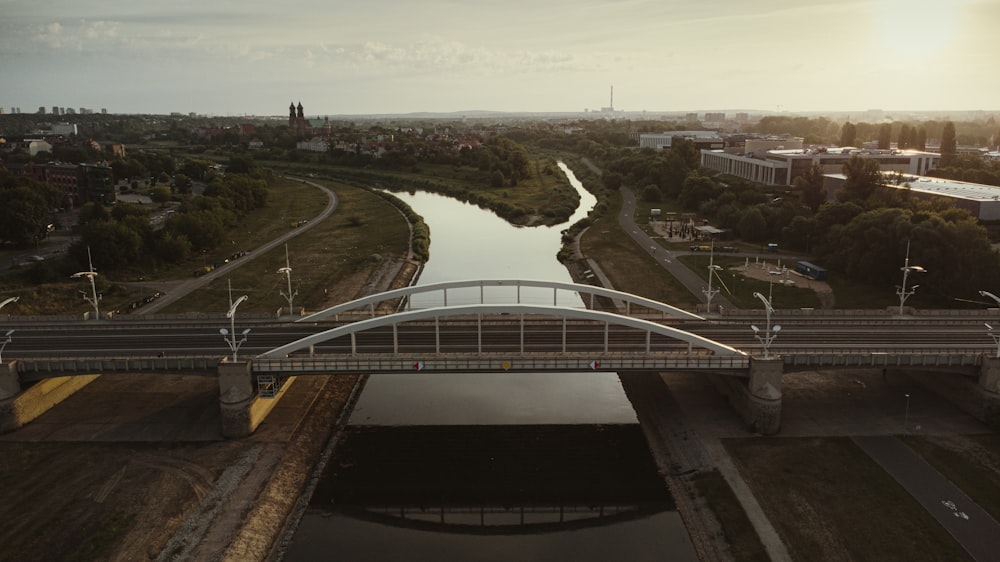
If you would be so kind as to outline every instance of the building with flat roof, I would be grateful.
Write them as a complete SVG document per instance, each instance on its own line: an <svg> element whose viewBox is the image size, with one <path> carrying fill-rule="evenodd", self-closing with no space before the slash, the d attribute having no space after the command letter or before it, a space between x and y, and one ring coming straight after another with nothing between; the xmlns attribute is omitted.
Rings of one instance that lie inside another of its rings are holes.
<svg viewBox="0 0 1000 562"><path fill-rule="evenodd" d="M957 207L968 211L980 221L1000 221L1000 187L949 179L882 171L883 185L887 187L904 190L918 197L927 199L934 198L947 198ZM847 179L843 173L824 175L824 187L827 193L827 197L831 198Z"/></svg>
<svg viewBox="0 0 1000 562"><path fill-rule="evenodd" d="M807 148L766 150L763 154L755 153L750 157L749 152L742 155L728 154L719 150L701 150L701 166L752 181L772 185L793 185L794 179L805 174L813 165L819 166L825 175L840 173L844 164L855 156L878 161L880 170L918 175L937 168L940 162L940 154L914 150L874 150L849 147L838 148L813 147Z"/></svg>
<svg viewBox="0 0 1000 562"><path fill-rule="evenodd" d="M652 148L658 150L670 150L674 138L681 138L692 141L698 149L722 149L725 143L723 138L716 131L708 130L702 131L669 131L662 133L644 133L639 135L639 148Z"/></svg>

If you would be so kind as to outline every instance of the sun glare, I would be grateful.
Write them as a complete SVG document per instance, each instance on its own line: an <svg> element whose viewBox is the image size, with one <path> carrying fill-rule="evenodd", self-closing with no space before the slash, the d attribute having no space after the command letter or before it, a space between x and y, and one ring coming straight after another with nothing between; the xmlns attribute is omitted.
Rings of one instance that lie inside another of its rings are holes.
<svg viewBox="0 0 1000 562"><path fill-rule="evenodd" d="M884 50L901 55L926 56L937 54L951 47L959 33L960 17L965 1L961 0L936 1L918 0L880 0L877 5L875 33L881 38Z"/></svg>

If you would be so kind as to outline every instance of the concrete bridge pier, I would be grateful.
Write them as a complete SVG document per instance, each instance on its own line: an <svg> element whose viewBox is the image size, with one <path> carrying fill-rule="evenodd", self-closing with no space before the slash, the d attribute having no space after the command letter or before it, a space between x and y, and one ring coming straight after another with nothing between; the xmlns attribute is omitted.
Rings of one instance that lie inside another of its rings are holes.
<svg viewBox="0 0 1000 562"><path fill-rule="evenodd" d="M979 376L978 385L978 392L980 400L980 414L977 416L995 430L1000 430L1000 358L992 357L984 357Z"/></svg>
<svg viewBox="0 0 1000 562"><path fill-rule="evenodd" d="M783 365L783 361L779 358L766 359L751 357L748 379L716 374L710 375L710 379L715 387L726 396L728 401L737 411L749 426L751 431L766 435L776 434L780 430Z"/></svg>
<svg viewBox="0 0 1000 562"><path fill-rule="evenodd" d="M233 362L223 359L218 365L218 375L220 391L221 429L222 435L227 438L239 438L251 435L277 403L286 390L294 381L294 377L289 378L273 398L261 398L255 387L251 361Z"/></svg>
<svg viewBox="0 0 1000 562"><path fill-rule="evenodd" d="M58 377L42 380L25 388L21 385L16 361L0 363L0 433L7 433L18 429L29 423L97 378L100 375L85 375Z"/></svg>

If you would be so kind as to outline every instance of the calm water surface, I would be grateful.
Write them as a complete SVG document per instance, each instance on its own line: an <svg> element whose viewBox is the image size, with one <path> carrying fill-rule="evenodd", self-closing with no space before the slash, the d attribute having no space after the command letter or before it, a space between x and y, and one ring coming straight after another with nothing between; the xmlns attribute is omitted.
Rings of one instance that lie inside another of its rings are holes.
<svg viewBox="0 0 1000 562"><path fill-rule="evenodd" d="M492 450L517 449L518 444L486 442L486 461L470 451L478 446L477 436L452 446L449 427L482 426L483 437L495 434L495 426L519 426L509 432L539 447L529 428L542 425L590 425L596 428L592 439L570 430L564 438L584 442L560 451L562 432L547 433L541 450L555 450L542 467L516 465L511 471L547 481L558 490L562 475L574 473L584 461L574 460L576 452L605 437L599 428L608 424L637 424L636 416L615 373L582 373L425 374L415 373L371 376L349 422L353 427L386 426L392 443L392 427L440 426L440 432L421 433L421 443L403 459L338 458L339 449L324 478L334 488L337 469L364 463L364 474L391 474L396 463L417 467L442 465L459 472L436 479L432 470L417 486L427 494L420 501L379 498L380 505L338 505L319 489L286 554L285 560L663 560L696 560L690 541L665 489L652 490L636 512L636 497L625 494L615 503L616 486L599 482L611 471L618 480L647 480L655 470L647 451L638 451L644 460L624 466L595 468L593 486L582 496L577 488L556 506L549 499L538 505L519 496L514 505L495 505L472 494L463 508L451 498L437 506L432 498L456 487L466 461L466 472L482 472ZM581 205L568 223L550 227L515 227L486 210L439 195L423 192L395 194L426 219L431 231L431 256L418 284L469 279L521 279L572 282L567 270L556 260L562 230L587 214L596 202L563 164L559 164L581 196ZM480 289L449 290L448 304L479 303ZM517 300L512 287L486 288L486 302L511 303ZM521 290L521 303L552 304L552 290ZM412 308L440 306L442 298L440 293L413 298ZM563 306L584 306L577 294L559 291L556 302ZM603 454L629 456L637 451L631 450ZM602 517L617 510L634 515ZM572 524L574 520L598 521L602 523ZM504 484L517 491L517 482ZM420 458L422 448L430 458ZM391 449L407 448L397 443Z"/></svg>

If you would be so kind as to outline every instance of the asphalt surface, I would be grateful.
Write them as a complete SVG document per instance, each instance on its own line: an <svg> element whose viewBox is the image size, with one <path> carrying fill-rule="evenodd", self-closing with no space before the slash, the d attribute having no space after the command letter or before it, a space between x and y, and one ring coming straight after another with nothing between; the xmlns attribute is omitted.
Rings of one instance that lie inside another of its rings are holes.
<svg viewBox="0 0 1000 562"><path fill-rule="evenodd" d="M852 438L854 442L891 475L952 535L976 561L989 562L1000 559L1000 525L988 513L896 437L890 436L860 436Z"/></svg>
<svg viewBox="0 0 1000 562"><path fill-rule="evenodd" d="M300 181L324 191L328 196L328 203L324 210L310 221L248 252L245 258L236 260L217 268L202 276L185 281L156 300L135 311L135 315L146 315L155 313L159 311L194 291L203 287L216 278L229 274L234 270L250 262L256 257L305 232L332 214L338 204L338 199L335 193L329 189L314 182L299 178L287 178Z"/></svg>
<svg viewBox="0 0 1000 562"><path fill-rule="evenodd" d="M704 291L707 287L707 271L704 279L676 259L672 252L664 248L637 225L634 219L636 206L635 194L630 189L622 188L620 192L622 197L622 206L619 218L619 223L623 230L631 236L642 249L651 255L654 260L700 299L705 297ZM729 308L733 308L733 303L721 294L716 294L712 300L713 305Z"/></svg>

